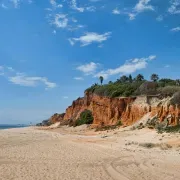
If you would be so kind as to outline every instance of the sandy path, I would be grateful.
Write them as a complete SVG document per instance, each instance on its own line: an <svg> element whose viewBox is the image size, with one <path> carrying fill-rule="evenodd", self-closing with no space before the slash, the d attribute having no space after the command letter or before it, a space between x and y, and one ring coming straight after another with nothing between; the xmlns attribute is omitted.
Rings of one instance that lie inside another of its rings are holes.
<svg viewBox="0 0 180 180"><path fill-rule="evenodd" d="M156 149L151 150L142 148L135 146L125 146L124 139L127 135L125 133L123 138L115 137L110 137L103 139L99 136L92 137L73 135L61 135L60 133L36 130L26 128L22 129L4 130L0 131L0 180L71 180L118 180L157 180L161 179L166 180L180 180L180 155L178 150L172 150L167 152Z"/></svg>

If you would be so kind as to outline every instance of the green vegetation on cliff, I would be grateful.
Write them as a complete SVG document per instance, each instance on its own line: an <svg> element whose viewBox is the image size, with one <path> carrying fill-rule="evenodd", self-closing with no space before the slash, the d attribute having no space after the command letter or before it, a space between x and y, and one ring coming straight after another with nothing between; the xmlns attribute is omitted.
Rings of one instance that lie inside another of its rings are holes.
<svg viewBox="0 0 180 180"><path fill-rule="evenodd" d="M85 124L92 124L93 122L93 116L91 111L89 110L84 110L80 115L79 119L77 120L75 126L79 126Z"/></svg>
<svg viewBox="0 0 180 180"><path fill-rule="evenodd" d="M180 92L180 80L175 80L169 79L163 78L165 79L159 79L159 76L156 74L152 74L150 78L151 78L152 82L145 80L143 75L139 74L133 79L131 75L127 76L123 76L118 79L114 82L111 81L107 84L101 85L95 84L90 87L85 91L92 93L102 96L111 97L125 97L141 95L162 95L163 97L170 96L171 96L177 92ZM177 93L176 96L178 96Z"/></svg>

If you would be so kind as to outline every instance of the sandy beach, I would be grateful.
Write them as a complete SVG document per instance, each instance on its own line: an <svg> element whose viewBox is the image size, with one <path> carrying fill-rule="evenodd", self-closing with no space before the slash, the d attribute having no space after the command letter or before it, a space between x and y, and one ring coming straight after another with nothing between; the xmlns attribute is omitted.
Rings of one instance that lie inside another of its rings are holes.
<svg viewBox="0 0 180 180"><path fill-rule="evenodd" d="M158 134L152 130L146 129L130 131L124 129L105 132L94 132L93 130L77 129L65 127L51 130L38 130L34 128L24 128L4 130L0 130L0 180L86 180L157 180L161 179L166 180L180 180L180 145L179 134L169 135L171 134ZM155 147L146 146L147 143L153 143Z"/></svg>

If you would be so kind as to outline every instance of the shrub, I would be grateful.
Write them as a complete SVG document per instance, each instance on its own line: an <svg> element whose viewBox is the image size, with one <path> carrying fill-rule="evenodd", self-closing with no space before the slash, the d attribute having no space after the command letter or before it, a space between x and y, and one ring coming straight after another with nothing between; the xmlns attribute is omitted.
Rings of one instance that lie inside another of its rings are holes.
<svg viewBox="0 0 180 180"><path fill-rule="evenodd" d="M146 148L153 148L157 146L156 144L152 143L142 143L138 145Z"/></svg>
<svg viewBox="0 0 180 180"><path fill-rule="evenodd" d="M85 124L92 124L93 123L93 119L92 112L88 110L84 110L80 115L79 119L77 120L75 126L79 126Z"/></svg>
<svg viewBox="0 0 180 180"><path fill-rule="evenodd" d="M119 120L116 125L118 126L122 126L123 125L121 121L122 120Z"/></svg>
<svg viewBox="0 0 180 180"><path fill-rule="evenodd" d="M117 128L117 125L111 125L113 126L108 125L110 126L104 126L98 127L96 128L96 132L99 131L104 131L113 130Z"/></svg>
<svg viewBox="0 0 180 180"><path fill-rule="evenodd" d="M125 97L141 95L153 95L160 94L164 97L165 96L171 96L175 93L179 91L180 91L180 86L176 85L178 84L176 80L168 79L162 79L157 82L149 82L143 79L143 76L140 75L139 74L137 79L136 77L133 81L131 76L130 78L123 76L121 78L114 82L111 81L107 84L101 85L95 84L86 90L87 92L94 93L100 96L113 97L111 98L120 97Z"/></svg>
<svg viewBox="0 0 180 180"><path fill-rule="evenodd" d="M159 93L164 96L171 96L177 92L180 91L180 87L178 86L165 86L167 87L159 88L158 91Z"/></svg>
<svg viewBox="0 0 180 180"><path fill-rule="evenodd" d="M168 127L169 123L167 119L166 119L162 122L158 122L155 126L156 130L157 128L158 133L163 133L166 128Z"/></svg>
<svg viewBox="0 0 180 180"><path fill-rule="evenodd" d="M179 91L174 94L172 99L171 100L171 104L176 105L180 105L180 91Z"/></svg>
<svg viewBox="0 0 180 180"><path fill-rule="evenodd" d="M165 79L160 79L158 83L159 88L160 87L171 86L175 86L176 85L176 81L171 79L163 78Z"/></svg>
<svg viewBox="0 0 180 180"><path fill-rule="evenodd" d="M165 129L165 132L170 133L180 133L180 125L175 125L177 126L170 126Z"/></svg>
<svg viewBox="0 0 180 180"><path fill-rule="evenodd" d="M157 94L157 86L158 86L156 82L147 82L149 81L142 83L137 89L137 93L140 95L150 95Z"/></svg>

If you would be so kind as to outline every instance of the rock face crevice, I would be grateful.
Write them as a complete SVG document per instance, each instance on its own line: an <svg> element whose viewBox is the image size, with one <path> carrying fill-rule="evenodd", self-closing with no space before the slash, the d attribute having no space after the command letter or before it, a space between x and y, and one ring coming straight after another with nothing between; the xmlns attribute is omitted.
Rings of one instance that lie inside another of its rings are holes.
<svg viewBox="0 0 180 180"><path fill-rule="evenodd" d="M92 113L94 119L93 124L94 126L107 125L116 125L120 121L126 126L131 125L135 123L148 113L150 113L151 118L152 117L156 116L161 122L167 119L171 125L175 125L179 124L180 116L180 106L174 105L170 105L170 97L161 100L159 96L148 96L128 97L112 98L106 97L102 97L91 93L85 92L84 98L78 98L77 100L73 101L72 105L67 108L65 114L56 114L51 117L51 122L59 122L57 121L70 122L75 121L79 118L81 113L85 110L90 110Z"/></svg>

